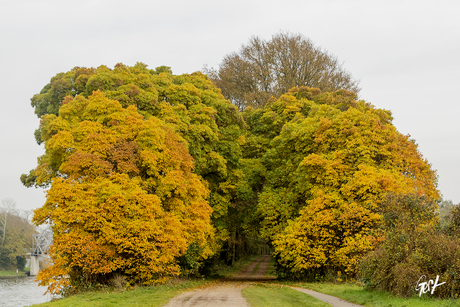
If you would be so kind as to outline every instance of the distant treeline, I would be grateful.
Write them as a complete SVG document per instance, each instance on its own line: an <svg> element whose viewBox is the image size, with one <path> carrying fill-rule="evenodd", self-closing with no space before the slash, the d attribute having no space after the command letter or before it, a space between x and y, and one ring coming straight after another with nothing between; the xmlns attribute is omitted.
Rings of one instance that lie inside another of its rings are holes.
<svg viewBox="0 0 460 307"><path fill-rule="evenodd" d="M31 253L33 234L36 232L35 227L31 223L32 212L17 210L14 200L6 198L1 201L0 210L0 269L7 270L18 269L23 270L26 263L26 253Z"/></svg>

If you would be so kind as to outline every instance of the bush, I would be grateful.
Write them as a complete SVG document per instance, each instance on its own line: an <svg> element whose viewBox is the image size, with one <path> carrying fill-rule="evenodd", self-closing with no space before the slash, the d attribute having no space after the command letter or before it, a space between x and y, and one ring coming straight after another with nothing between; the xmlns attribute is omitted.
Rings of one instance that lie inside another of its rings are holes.
<svg viewBox="0 0 460 307"><path fill-rule="evenodd" d="M24 268L26 264L27 261L25 257L20 256L16 256L17 264L17 268L20 270L24 270Z"/></svg>
<svg viewBox="0 0 460 307"><path fill-rule="evenodd" d="M456 208L451 212L454 216L449 219L454 222L441 229L432 219L436 217L432 209L434 205L425 202L424 198L413 195L396 196L390 195L382 206L385 222L386 238L382 245L365 257L361 263L361 276L367 287L387 291L397 295L406 297L419 294L416 288L420 278L425 274L426 278L422 281L435 280L439 275L439 283L446 282L441 286L436 288L433 295L441 298L456 297L460 286L460 246L458 226L454 223L458 219L454 218L460 213Z"/></svg>

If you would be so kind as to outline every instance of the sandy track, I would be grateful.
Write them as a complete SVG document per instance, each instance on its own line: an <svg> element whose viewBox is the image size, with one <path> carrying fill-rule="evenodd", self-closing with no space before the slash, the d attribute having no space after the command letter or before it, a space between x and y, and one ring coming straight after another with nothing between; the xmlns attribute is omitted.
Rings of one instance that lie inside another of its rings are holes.
<svg viewBox="0 0 460 307"><path fill-rule="evenodd" d="M242 283L238 284L226 283L202 289L186 292L172 299L165 307L212 307L230 306L241 307L249 307L245 300L241 294L241 290L248 285Z"/></svg>

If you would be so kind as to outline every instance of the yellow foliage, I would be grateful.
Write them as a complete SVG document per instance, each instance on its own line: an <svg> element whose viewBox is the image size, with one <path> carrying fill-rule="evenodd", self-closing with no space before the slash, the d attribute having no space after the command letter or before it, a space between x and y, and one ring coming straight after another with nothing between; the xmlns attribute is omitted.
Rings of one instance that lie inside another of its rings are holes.
<svg viewBox="0 0 460 307"><path fill-rule="evenodd" d="M436 185L436 174L422 157L414 143L395 129L388 114L362 102L351 101L346 104L355 106L342 110L337 109L333 97L328 97L328 104L318 104L313 101L288 99L286 95L267 105L263 112L275 117L297 112L296 116L284 123L279 135L273 139L264 158L265 164L269 170L267 174L268 183L259 199L259 212L262 217L262 233L272 241L281 263L295 274L303 274L310 271L324 272L329 269L341 271L351 275L355 273L357 265L365 253L373 249L384 238L378 229L382 222L379 205L388 193L415 193L435 201L440 197ZM295 102L296 106L289 106L289 102ZM341 99L342 106L346 103Z"/></svg>
<svg viewBox="0 0 460 307"><path fill-rule="evenodd" d="M163 281L170 276L179 274L177 258L185 253L189 245L196 244L201 247L201 257L209 257L212 253L210 245L214 233L210 221L211 209L206 200L209 192L199 177L192 173L193 161L187 150L187 142L157 118L151 117L147 120L138 114L135 107L122 108L118 102L106 98L99 90L87 99L80 97L69 99L61 108L59 117L49 117L42 130L53 132L43 136L47 152L39 168L57 169L44 206L35 211L34 221L37 225L48 223L53 227L54 241L50 254L54 264L41 272L38 278L43 285L49 285L48 291L56 293L63 287L72 286L77 287L81 278L91 282L101 282L116 272L123 272L130 282L150 283ZM66 127L62 131L55 127Z"/></svg>

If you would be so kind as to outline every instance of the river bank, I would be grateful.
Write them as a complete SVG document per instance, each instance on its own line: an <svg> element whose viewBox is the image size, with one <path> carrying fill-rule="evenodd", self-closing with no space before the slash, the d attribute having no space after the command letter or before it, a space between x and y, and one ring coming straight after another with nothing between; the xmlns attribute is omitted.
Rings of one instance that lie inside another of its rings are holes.
<svg viewBox="0 0 460 307"><path fill-rule="evenodd" d="M29 271L25 271L7 270L0 270L0 278L6 277L27 276L28 276Z"/></svg>

